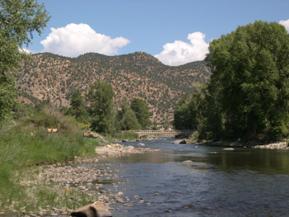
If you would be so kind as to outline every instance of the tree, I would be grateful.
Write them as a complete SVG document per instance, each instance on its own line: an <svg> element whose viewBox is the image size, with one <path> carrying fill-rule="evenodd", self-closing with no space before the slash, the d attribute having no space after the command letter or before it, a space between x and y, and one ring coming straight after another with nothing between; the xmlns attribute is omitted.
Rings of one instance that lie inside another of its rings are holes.
<svg viewBox="0 0 289 217"><path fill-rule="evenodd" d="M109 134L113 132L115 128L114 125L115 118L113 106L113 101L114 93L112 88L111 85L103 81L97 81L90 89L89 94L88 92L89 111L91 118L91 129L97 132Z"/></svg>
<svg viewBox="0 0 289 217"><path fill-rule="evenodd" d="M119 111L118 115L118 119L120 126L121 130L136 130L141 128L140 124L139 123L135 113L134 112L130 107L129 104L125 103L122 107L121 111Z"/></svg>
<svg viewBox="0 0 289 217"><path fill-rule="evenodd" d="M170 128L170 123L169 118L167 113L164 113L163 120L163 127L166 131L167 130Z"/></svg>
<svg viewBox="0 0 289 217"><path fill-rule="evenodd" d="M45 26L48 20L48 17L43 5L38 4L35 0L0 0L0 121L3 121L10 114L15 102L16 92L14 77L11 72L17 67L22 56L19 50L24 44L28 45L33 36L34 31L41 33L41 31Z"/></svg>
<svg viewBox="0 0 289 217"><path fill-rule="evenodd" d="M68 111L68 115L69 114L73 116L79 121L84 121L88 119L88 116L86 108L84 102L84 100L79 90L77 90L72 93L70 101L70 107Z"/></svg>
<svg viewBox="0 0 289 217"><path fill-rule="evenodd" d="M208 112L207 117L207 125L215 126L210 129L213 135L220 135L224 138L249 140L254 139L266 139L270 134L270 139L277 139L288 136L289 130L289 36L284 27L276 23L270 23L258 21L249 25L237 28L237 30L214 41L210 45L210 53L207 59L211 66L213 74L209 83L207 100L214 110L206 108Z"/></svg>
<svg viewBox="0 0 289 217"><path fill-rule="evenodd" d="M196 93L191 96L186 96L180 100L176 107L174 115L174 127L179 130L197 130L198 128L201 124L202 115L202 111L201 107L204 102L203 101L203 97L202 93Z"/></svg>
<svg viewBox="0 0 289 217"><path fill-rule="evenodd" d="M139 123L143 129L147 128L151 123L150 120L150 116L151 116L148 105L147 104L144 100L137 98L135 100L134 98L132 102L131 103L131 108L135 113L137 119Z"/></svg>
<svg viewBox="0 0 289 217"><path fill-rule="evenodd" d="M174 116L174 121L173 123L175 128L179 130L190 129L191 129L191 124L189 106L189 98L186 96L179 101L175 109Z"/></svg>

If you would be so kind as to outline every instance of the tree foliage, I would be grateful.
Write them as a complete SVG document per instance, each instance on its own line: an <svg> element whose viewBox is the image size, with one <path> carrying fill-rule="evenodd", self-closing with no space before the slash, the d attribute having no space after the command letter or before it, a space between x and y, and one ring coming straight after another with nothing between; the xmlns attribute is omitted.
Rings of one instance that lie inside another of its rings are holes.
<svg viewBox="0 0 289 217"><path fill-rule="evenodd" d="M200 125L200 120L199 120L201 116L200 111L201 113L201 107L203 102L202 97L204 96L200 93L196 93L191 96L186 96L181 99L177 105L175 110L174 117L174 127L179 130L184 130L188 129L193 130L197 130L199 125Z"/></svg>
<svg viewBox="0 0 289 217"><path fill-rule="evenodd" d="M200 114L202 121L200 122L204 137L212 139L240 139L244 140L265 139L279 139L288 136L289 130L289 36L284 27L276 23L270 23L258 21L249 25L237 28L237 30L214 41L210 45L210 53L207 58L212 70L212 76L205 93ZM194 108L189 109L184 109L194 113ZM189 116L194 119L191 113Z"/></svg>
<svg viewBox="0 0 289 217"><path fill-rule="evenodd" d="M16 94L14 78L11 72L17 67L21 57L21 53L19 51L23 44L27 44L31 41L34 31L40 33L45 26L48 19L47 14L43 6L39 4L34 0L0 0L0 122L10 114L13 107Z"/></svg>
<svg viewBox="0 0 289 217"><path fill-rule="evenodd" d="M88 118L88 116L84 101L84 99L79 90L75 90L72 94L71 96L70 103L70 107L68 110L68 114L69 114L73 116L79 121L86 121Z"/></svg>
<svg viewBox="0 0 289 217"><path fill-rule="evenodd" d="M147 128L151 124L150 119L151 114L149 110L149 108L146 102L146 101L143 100L139 98L136 98L132 100L131 104L131 108L135 113L137 119L139 123L143 129Z"/></svg>
<svg viewBox="0 0 289 217"><path fill-rule="evenodd" d="M141 128L141 127L139 123L135 113L130 107L128 103L125 103L122 107L122 108L118 113L118 121L121 130L136 130Z"/></svg>
<svg viewBox="0 0 289 217"><path fill-rule="evenodd" d="M174 127L179 130L190 129L192 129L192 125L191 114L192 113L189 109L190 98L187 96L185 96L179 101L175 109L174 116Z"/></svg>
<svg viewBox="0 0 289 217"><path fill-rule="evenodd" d="M114 93L112 88L111 85L103 81L97 81L90 89L88 96L89 107L89 111L91 119L91 129L97 132L104 133L108 134L113 132L115 128L115 117L113 105L113 101Z"/></svg>

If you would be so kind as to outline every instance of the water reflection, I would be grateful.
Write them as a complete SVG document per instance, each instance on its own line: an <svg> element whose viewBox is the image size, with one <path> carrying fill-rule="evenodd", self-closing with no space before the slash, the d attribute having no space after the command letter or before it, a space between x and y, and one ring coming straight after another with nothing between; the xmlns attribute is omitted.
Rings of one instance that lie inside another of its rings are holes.
<svg viewBox="0 0 289 217"><path fill-rule="evenodd" d="M230 151L220 147L213 147L194 145L176 145L170 140L162 140L158 141L149 141L145 143L147 147L162 149L158 152L133 155L125 158L117 159L123 163L133 163L146 162L155 163L178 162L189 160L194 162L205 163L211 166L211 167L226 171L239 170L249 170L267 173L276 173L289 174L289 152L287 151L262 150L258 149L238 148ZM134 145L134 143L129 143L129 145Z"/></svg>
<svg viewBox="0 0 289 217"><path fill-rule="evenodd" d="M207 154L207 162L211 164L217 165L220 169L228 171L233 170L241 169L257 171L268 173L282 173L289 174L289 153L284 151L261 150L247 149L238 149L240 150L228 151L221 151L216 154Z"/></svg>
<svg viewBox="0 0 289 217"><path fill-rule="evenodd" d="M289 152L246 149L223 150L219 147L207 147L192 145L176 145L167 140L145 142L146 146L161 149L160 153L148 153L116 159L112 164L119 172L119 177L122 181L118 189L130 198L133 205L129 206L120 204L115 207L114 215L125 217L147 216L160 217L219 217L288 217L289 209L288 197L289 193ZM136 194L143 199L142 203L137 202L133 203Z"/></svg>

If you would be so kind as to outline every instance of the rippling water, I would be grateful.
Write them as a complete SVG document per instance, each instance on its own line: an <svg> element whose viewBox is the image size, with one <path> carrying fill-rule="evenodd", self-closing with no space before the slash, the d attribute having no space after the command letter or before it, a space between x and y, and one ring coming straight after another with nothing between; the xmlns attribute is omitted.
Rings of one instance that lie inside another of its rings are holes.
<svg viewBox="0 0 289 217"><path fill-rule="evenodd" d="M289 152L279 151L271 151L244 149L226 150L216 147L208 147L193 145L174 145L171 140L164 139L162 140L144 142L147 147L162 149L160 153L149 153L116 159L112 162L112 167L119 171L120 183L118 190L122 192L132 200L137 199L130 207L128 204L115 206L114 216L125 217L149 216L154 217L162 216L175 217L270 217L289 217ZM191 160L193 163L183 164L184 160ZM128 145L137 145L137 143L128 143Z"/></svg>

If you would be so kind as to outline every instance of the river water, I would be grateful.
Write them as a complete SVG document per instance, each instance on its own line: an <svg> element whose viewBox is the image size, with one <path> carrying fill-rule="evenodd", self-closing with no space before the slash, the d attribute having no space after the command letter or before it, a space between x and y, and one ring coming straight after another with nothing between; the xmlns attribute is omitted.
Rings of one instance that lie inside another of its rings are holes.
<svg viewBox="0 0 289 217"><path fill-rule="evenodd" d="M118 171L119 182L117 191L122 191L132 203L114 205L113 216L126 217L148 216L153 217L165 216L170 217L285 217L289 216L289 152L281 151L242 149L227 150L219 147L211 147L195 145L180 145L173 144L173 140L166 139L151 141L144 141L145 147L158 148L160 152L141 154L115 159L110 163L112 168ZM138 142L125 144L139 146ZM193 162L182 163L188 160Z"/></svg>

